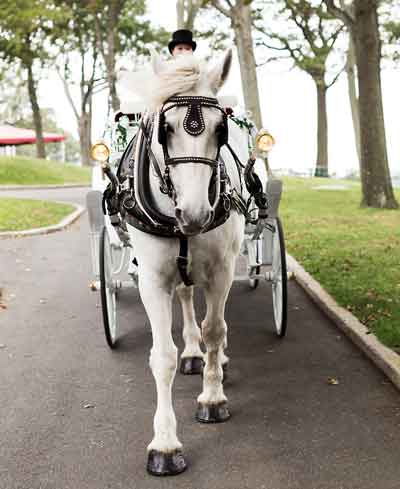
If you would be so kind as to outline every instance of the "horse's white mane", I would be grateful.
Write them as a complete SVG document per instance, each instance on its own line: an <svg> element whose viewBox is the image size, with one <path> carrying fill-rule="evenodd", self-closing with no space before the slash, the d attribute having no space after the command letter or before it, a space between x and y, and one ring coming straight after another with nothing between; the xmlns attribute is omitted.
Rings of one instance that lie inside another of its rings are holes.
<svg viewBox="0 0 400 489"><path fill-rule="evenodd" d="M193 89L199 84L205 71L205 63L201 62L196 56L189 54L182 55L167 61L162 61L158 56L153 54L152 61L152 67L138 72L123 72L119 79L119 83L122 101L126 98L130 99L135 98L140 98L149 110L156 110L170 97L175 94L183 93Z"/></svg>

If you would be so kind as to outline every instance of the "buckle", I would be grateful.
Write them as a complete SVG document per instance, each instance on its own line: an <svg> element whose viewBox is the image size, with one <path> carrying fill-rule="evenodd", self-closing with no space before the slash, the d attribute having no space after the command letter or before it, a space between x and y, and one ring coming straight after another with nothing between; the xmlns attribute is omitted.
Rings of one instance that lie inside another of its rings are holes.
<svg viewBox="0 0 400 489"><path fill-rule="evenodd" d="M178 268L187 268L188 264L188 258L186 257L181 256L177 256L176 259L176 261Z"/></svg>

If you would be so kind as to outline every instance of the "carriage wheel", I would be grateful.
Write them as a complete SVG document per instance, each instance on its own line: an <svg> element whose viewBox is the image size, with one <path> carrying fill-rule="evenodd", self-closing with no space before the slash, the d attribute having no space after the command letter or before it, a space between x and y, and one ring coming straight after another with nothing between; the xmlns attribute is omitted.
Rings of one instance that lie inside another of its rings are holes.
<svg viewBox="0 0 400 489"><path fill-rule="evenodd" d="M116 344L118 323L117 318L117 307L116 302L117 298L116 289L117 282L113 276L113 252L110 244L109 235L106 226L104 226L100 237L100 251L99 255L100 261L100 287L104 329L107 342L110 348L115 348Z"/></svg>
<svg viewBox="0 0 400 489"><path fill-rule="evenodd" d="M284 236L281 222L279 218L276 218L276 230L273 235L272 248L272 294L275 326L278 337L282 338L286 335L287 321L287 271L285 249Z"/></svg>

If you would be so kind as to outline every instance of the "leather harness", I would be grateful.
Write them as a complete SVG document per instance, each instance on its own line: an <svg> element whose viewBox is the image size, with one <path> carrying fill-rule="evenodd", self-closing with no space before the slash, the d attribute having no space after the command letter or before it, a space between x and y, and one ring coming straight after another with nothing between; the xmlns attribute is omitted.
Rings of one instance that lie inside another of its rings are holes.
<svg viewBox="0 0 400 489"><path fill-rule="evenodd" d="M158 141L163 148L164 162L164 173L151 147L152 136L155 127L154 116L141 121L138 133L129 144L121 158L116 178L111 178L111 184L104 194L104 200L107 204L107 210L113 224L120 225L125 221L141 231L158 236L176 238L180 239L180 251L176 260L178 269L185 285L194 285L188 273L188 238L180 230L176 219L161 213L155 205L150 187L150 172L152 167L158 179L161 192L169 196L176 206L176 193L169 172L169 167L173 165L192 163L209 165L213 170L209 194L213 202L214 217L203 233L220 226L229 218L232 206L240 212L247 214L248 204L239 193L235 192L231 187L225 164L220 155L221 146L226 145L232 155L237 167L241 189L242 191L242 170L244 166L228 143L228 125L226 113L215 98L196 96L173 96L164 103L158 115ZM175 107L188 107L183 124L186 132L195 138L205 130L205 123L201 107L208 107L221 111L223 115L222 123L217 129L217 152L215 160L196 156L170 157L168 150L168 138L169 128L165 119L165 113ZM123 177L121 168L129 160L128 169ZM253 163L247 173L253 175ZM135 146L139 142L136 153L137 157L135 162ZM138 180L135 184L135 174ZM119 220L119 214L123 221Z"/></svg>

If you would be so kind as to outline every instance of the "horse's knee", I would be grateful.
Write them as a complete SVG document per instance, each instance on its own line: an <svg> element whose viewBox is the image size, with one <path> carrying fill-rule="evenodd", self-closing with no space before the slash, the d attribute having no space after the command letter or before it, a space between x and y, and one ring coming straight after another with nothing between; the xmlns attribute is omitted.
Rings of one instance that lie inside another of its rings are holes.
<svg viewBox="0 0 400 489"><path fill-rule="evenodd" d="M152 348L149 361L151 369L154 375L158 377L161 375L165 381L170 381L173 377L176 371L177 367L177 363L178 351L175 345L174 345L169 348L164 347L160 348Z"/></svg>
<svg viewBox="0 0 400 489"><path fill-rule="evenodd" d="M204 320L202 324L202 336L208 350L214 347L218 349L221 344L225 341L225 339L227 328L225 321L221 318L216 318L213 320Z"/></svg>

